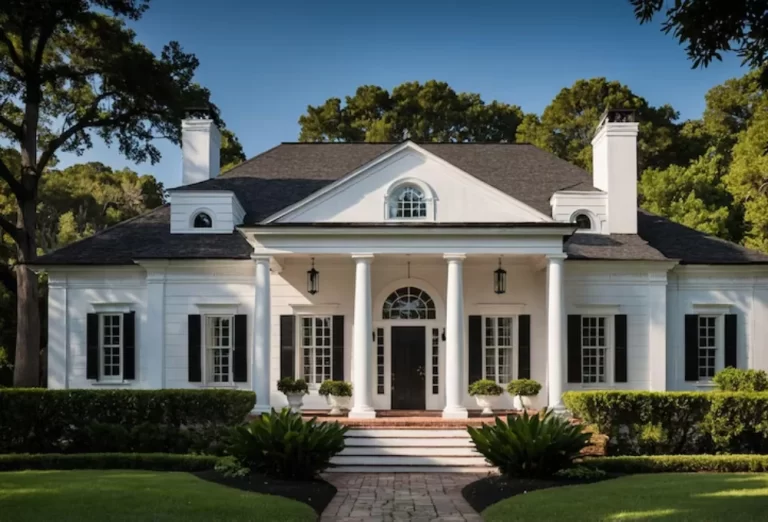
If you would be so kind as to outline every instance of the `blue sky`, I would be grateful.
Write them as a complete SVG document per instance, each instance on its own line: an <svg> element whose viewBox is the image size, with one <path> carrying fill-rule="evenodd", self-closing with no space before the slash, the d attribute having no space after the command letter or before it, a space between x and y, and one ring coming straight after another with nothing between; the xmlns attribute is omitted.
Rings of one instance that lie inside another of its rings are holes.
<svg viewBox="0 0 768 522"><path fill-rule="evenodd" d="M733 55L705 70L692 70L683 49L673 37L660 32L658 22L640 27L635 21L630 4L621 0L564 1L478 0L471 2L390 0L385 2L327 0L323 1L154 0L144 18L133 25L139 39L157 53L169 40L178 40L186 51L195 53L201 62L196 80L209 88L229 128L236 132L249 158L283 141L296 141L299 131L297 120L309 104L316 105L333 96L342 98L364 84L376 84L388 89L406 81L446 80L456 91L479 92L485 101L497 100L521 106L524 111L540 113L560 89L581 78L601 76L622 82L654 105L672 104L684 119L699 117L704 109L704 93L713 86L745 73ZM81 157L62 154L60 166L85 161L100 161L115 168L127 167L157 176L168 188L179 184L181 177L181 151L175 145L161 141L161 163L135 165L100 143Z"/></svg>

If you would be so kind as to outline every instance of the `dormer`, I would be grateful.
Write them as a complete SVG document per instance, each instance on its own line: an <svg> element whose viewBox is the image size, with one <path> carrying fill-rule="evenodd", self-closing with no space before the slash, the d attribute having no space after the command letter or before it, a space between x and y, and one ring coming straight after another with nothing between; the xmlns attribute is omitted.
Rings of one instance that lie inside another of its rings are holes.
<svg viewBox="0 0 768 522"><path fill-rule="evenodd" d="M584 232L602 234L608 234L607 196L605 192L597 191L559 191L554 194L550 200L552 208L552 217L557 221L571 223L579 227L578 232Z"/></svg>
<svg viewBox="0 0 768 522"><path fill-rule="evenodd" d="M193 191L185 190L171 191L171 233L190 233L201 234L212 233L217 234L233 232L236 226L242 224L246 213L234 193L230 191L208 190Z"/></svg>

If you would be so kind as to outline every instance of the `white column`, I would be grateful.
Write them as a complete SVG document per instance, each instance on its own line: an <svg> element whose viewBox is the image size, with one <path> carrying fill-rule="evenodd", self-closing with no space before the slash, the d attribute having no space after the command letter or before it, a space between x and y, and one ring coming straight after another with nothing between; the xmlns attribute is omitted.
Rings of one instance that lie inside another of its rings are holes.
<svg viewBox="0 0 768 522"><path fill-rule="evenodd" d="M667 281L667 271L650 272L648 291L649 317L649 339L648 343L649 351L649 390L654 391L667 391Z"/></svg>
<svg viewBox="0 0 768 522"><path fill-rule="evenodd" d="M270 284L270 257L253 255L252 258L255 262L255 294L253 332L253 353L251 378L252 388L256 395L256 403L253 410L254 413L270 412L270 399L271 379L270 375L271 315Z"/></svg>
<svg viewBox="0 0 768 522"><path fill-rule="evenodd" d="M165 303L166 273L168 260L149 263L144 264L147 271L147 295L146 320L140 323L145 327L140 330L139 363L139 371L137 376L151 388L156 389L162 389L166 387L165 370L166 366L165 353Z"/></svg>
<svg viewBox="0 0 768 522"><path fill-rule="evenodd" d="M564 406L562 402L562 397L564 382L563 373L563 354L565 348L563 338L565 317L564 294L564 263L565 255L550 255L548 259L547 281L548 339L548 406L558 411L564 411Z"/></svg>
<svg viewBox="0 0 768 522"><path fill-rule="evenodd" d="M468 417L468 413L463 404L464 393L466 386L463 379L464 326L463 285L463 260L467 257L463 254L448 254L444 255L448 265L446 308L446 346L445 369L445 407L442 414L443 418L459 419Z"/></svg>
<svg viewBox="0 0 768 522"><path fill-rule="evenodd" d="M372 351L373 347L372 334L372 315L370 265L373 259L373 255L367 254L352 255L355 265L354 325L353 334L353 406L349 413L349 418L374 418L376 414L372 402Z"/></svg>
<svg viewBox="0 0 768 522"><path fill-rule="evenodd" d="M69 387L68 347L67 324L68 320L67 291L67 275L49 274L48 287L48 336L47 359L47 387L51 389L65 389Z"/></svg>

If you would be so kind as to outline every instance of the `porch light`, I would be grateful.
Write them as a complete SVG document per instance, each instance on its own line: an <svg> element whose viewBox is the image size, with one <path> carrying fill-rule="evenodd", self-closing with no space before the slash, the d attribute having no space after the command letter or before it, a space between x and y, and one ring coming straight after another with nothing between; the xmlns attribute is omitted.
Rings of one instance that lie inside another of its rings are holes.
<svg viewBox="0 0 768 522"><path fill-rule="evenodd" d="M497 294L503 294L506 292L507 280L507 274L505 270L501 267L501 259L499 256L499 265L498 269L494 271L494 292Z"/></svg>
<svg viewBox="0 0 768 522"><path fill-rule="evenodd" d="M316 294L319 290L319 271L315 270L314 260L313 256L312 261L311 269L307 271L307 287L308 293L312 295Z"/></svg>

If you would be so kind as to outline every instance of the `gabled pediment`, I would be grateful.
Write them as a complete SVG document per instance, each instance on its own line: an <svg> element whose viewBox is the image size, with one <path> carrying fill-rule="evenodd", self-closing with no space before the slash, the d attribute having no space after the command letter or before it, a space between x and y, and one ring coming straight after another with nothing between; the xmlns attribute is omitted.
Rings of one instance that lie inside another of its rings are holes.
<svg viewBox="0 0 768 522"><path fill-rule="evenodd" d="M265 220L264 223L274 223L305 222L372 223L399 220L390 218L388 202L398 188L407 185L415 187L424 194L428 205L427 217L420 221L451 223L476 222L549 222L552 218L507 194L493 187L411 142L405 142L315 193Z"/></svg>

